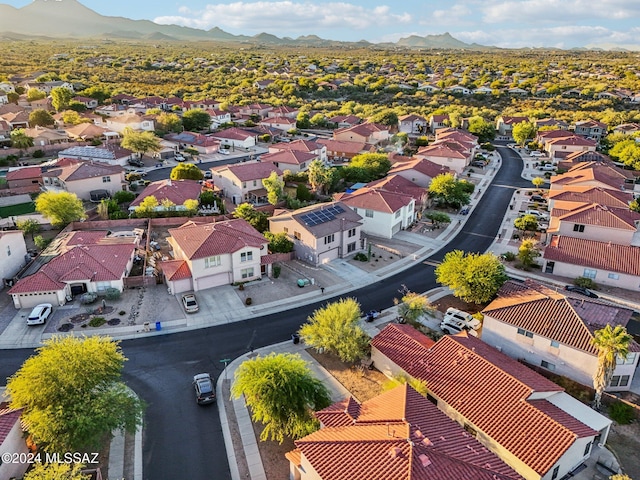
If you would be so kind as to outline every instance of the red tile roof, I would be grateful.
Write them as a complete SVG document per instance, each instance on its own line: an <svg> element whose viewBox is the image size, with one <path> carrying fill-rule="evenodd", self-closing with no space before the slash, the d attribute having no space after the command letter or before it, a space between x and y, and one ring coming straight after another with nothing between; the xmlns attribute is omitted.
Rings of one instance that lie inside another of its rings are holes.
<svg viewBox="0 0 640 480"><path fill-rule="evenodd" d="M318 142L320 144L326 146L327 150L331 152L338 152L343 153L356 154L360 152L365 149L365 144L360 142L354 142L341 140L327 139L319 139Z"/></svg>
<svg viewBox="0 0 640 480"><path fill-rule="evenodd" d="M160 266L166 279L172 281L190 278L192 277L192 275L188 265L184 260L171 260L167 261L160 262Z"/></svg>
<svg viewBox="0 0 640 480"><path fill-rule="evenodd" d="M229 172L241 182L246 182L254 180L260 180L268 178L274 171L278 176L282 176L283 172L272 163L268 162L244 162L246 163L232 164L210 168L213 174L227 176L223 174Z"/></svg>
<svg viewBox="0 0 640 480"><path fill-rule="evenodd" d="M234 127L214 133L210 136L220 139L241 140L243 141L250 138L256 137L256 135L247 131Z"/></svg>
<svg viewBox="0 0 640 480"><path fill-rule="evenodd" d="M628 205L624 208L610 207L597 204L588 204L590 205L581 206L559 216L559 220L574 223L596 226L606 228L635 231L637 230L636 222L640 221L640 213L629 210ZM557 216L554 209L551 216Z"/></svg>
<svg viewBox="0 0 640 480"><path fill-rule="evenodd" d="M0 405L0 445L2 445L5 440L20 418L22 410L11 410L4 403Z"/></svg>
<svg viewBox="0 0 640 480"><path fill-rule="evenodd" d="M622 273L634 276L640 276L640 247L634 246L628 246L564 236L553 236L551 243L544 249L543 258L552 261Z"/></svg>
<svg viewBox="0 0 640 480"><path fill-rule="evenodd" d="M16 294L36 292L52 292L64 289L65 285L64 283L52 278L44 271L40 270L34 274L20 280L7 292L10 294Z"/></svg>
<svg viewBox="0 0 640 480"><path fill-rule="evenodd" d="M242 218L228 221L198 225L189 222L181 227L169 230L170 235L183 251L187 258L191 260L235 252L246 247L260 247L269 241Z"/></svg>
<svg viewBox="0 0 640 480"><path fill-rule="evenodd" d="M64 161L58 161L56 165L60 168L55 168L42 173L42 177L56 177L66 182L75 181L104 176L116 175L125 171L120 165L110 165L106 163L80 160L66 159L61 159Z"/></svg>
<svg viewBox="0 0 640 480"><path fill-rule="evenodd" d="M364 187L352 193L341 195L340 200L351 207L367 209L390 214L400 210L410 204L414 199L409 195L368 188Z"/></svg>
<svg viewBox="0 0 640 480"><path fill-rule="evenodd" d="M434 341L419 332L411 326L404 324L396 324L390 323L378 334L371 340L371 346L376 348L383 353L393 362L399 365L409 363L420 361L424 352L432 347L435 343Z"/></svg>
<svg viewBox="0 0 640 480"><path fill-rule="evenodd" d="M451 170L447 167L435 163L423 158L416 158L407 162L399 162L394 164L389 172L390 175L403 171L414 170L427 176L433 178L443 173L451 173Z"/></svg>
<svg viewBox="0 0 640 480"><path fill-rule="evenodd" d="M599 432L586 425L552 403L545 399L539 399L535 400L528 400L528 403L563 425L570 429L579 438L592 437L598 435Z"/></svg>
<svg viewBox="0 0 640 480"><path fill-rule="evenodd" d="M436 157L451 158L466 159L468 155L466 155L458 149L452 148L452 146L448 144L434 144L419 149L416 155L427 157Z"/></svg>
<svg viewBox="0 0 640 480"><path fill-rule="evenodd" d="M323 145L314 141L304 140L300 139L292 142L286 143L280 143L269 146L269 149L282 150L290 150L308 152L314 152L322 149Z"/></svg>
<svg viewBox="0 0 640 480"><path fill-rule="evenodd" d="M566 296L531 280L524 283L509 281L500 290L496 299L483 310L483 314L504 323L532 332L537 335L550 339L592 355L597 355L597 349L592 345L593 333L608 324L626 326L633 314L632 310L611 305L588 299Z"/></svg>
<svg viewBox="0 0 640 480"><path fill-rule="evenodd" d="M8 182L11 181L40 178L42 173L42 168L38 166L36 167L28 167L15 169L10 171L6 173L6 179Z"/></svg>
<svg viewBox="0 0 640 480"><path fill-rule="evenodd" d="M499 118L501 118L503 123L509 125L514 125L523 122L528 122L529 118L528 117L516 116L503 116Z"/></svg>
<svg viewBox="0 0 640 480"><path fill-rule="evenodd" d="M427 400L406 384L361 404L351 425L325 427L295 442L297 449L288 456L289 460L303 464L308 461L320 478L328 480L407 480L450 480L454 479L495 480L520 479L519 475ZM342 402L337 408L344 407Z"/></svg>
<svg viewBox="0 0 640 480"><path fill-rule="evenodd" d="M424 188L417 185L411 181L397 174L390 174L382 179L368 183L367 187L372 189L385 191L389 192L406 194L413 197L417 204L421 203L427 195L427 189Z"/></svg>
<svg viewBox="0 0 640 480"><path fill-rule="evenodd" d="M300 165L302 164L318 158L318 154L301 151L291 150L281 150L281 151L261 155L260 161L264 163L265 162L277 163L281 164Z"/></svg>
<svg viewBox="0 0 640 480"><path fill-rule="evenodd" d="M545 475L575 441L582 429L578 432L573 431L574 423L564 425L527 401L534 392L563 392L562 388L476 338L463 333L453 336L445 336L430 348L417 345L402 356L396 355L394 362L414 378L426 381L432 394L455 410L499 446L509 452L540 475ZM376 343L377 335L371 344L386 354ZM387 335L384 329L379 335Z"/></svg>
<svg viewBox="0 0 640 480"><path fill-rule="evenodd" d="M197 200L202 191L202 186L195 180L181 179L183 180L159 180L150 184L131 202L130 207L137 207L146 197L153 196L157 199L160 204L166 199L172 202L176 205L183 205L185 201L190 199Z"/></svg>
<svg viewBox="0 0 640 480"><path fill-rule="evenodd" d="M583 186L570 188L562 191L553 191L549 192L549 199L555 201L572 202L585 204L597 204L610 207L628 208L629 204L633 199L633 194L629 191L622 191L591 186Z"/></svg>

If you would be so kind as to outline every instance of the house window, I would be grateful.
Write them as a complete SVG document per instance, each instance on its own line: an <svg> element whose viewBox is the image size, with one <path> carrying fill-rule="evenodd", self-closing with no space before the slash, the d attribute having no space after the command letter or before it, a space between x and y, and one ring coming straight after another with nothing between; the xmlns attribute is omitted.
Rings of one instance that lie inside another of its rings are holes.
<svg viewBox="0 0 640 480"><path fill-rule="evenodd" d="M580 233L584 232L585 228L585 225L581 224L574 224L573 229L574 232L580 232Z"/></svg>
<svg viewBox="0 0 640 480"><path fill-rule="evenodd" d="M552 479L550 480L554 480L558 477L559 471L559 466L556 466L553 471L552 475Z"/></svg>
<svg viewBox="0 0 640 480"><path fill-rule="evenodd" d="M288 233L289 229L288 231L288 227L284 227L283 230L284 233Z"/></svg>
<svg viewBox="0 0 640 480"><path fill-rule="evenodd" d="M395 218L399 218L401 214L401 211L399 210L395 212Z"/></svg>
<svg viewBox="0 0 640 480"><path fill-rule="evenodd" d="M593 279L595 279L597 274L597 270L585 268L584 270L583 277Z"/></svg>
<svg viewBox="0 0 640 480"><path fill-rule="evenodd" d="M618 280L619 280L619 274L611 273L609 273L608 276L609 279Z"/></svg>
<svg viewBox="0 0 640 480"><path fill-rule="evenodd" d="M436 397L435 397L429 393L427 393L427 400L428 400L432 403L437 406L438 405L438 401Z"/></svg>
<svg viewBox="0 0 640 480"><path fill-rule="evenodd" d="M542 360L541 362L541 366L551 371L555 371L556 367L555 364Z"/></svg>
<svg viewBox="0 0 640 480"><path fill-rule="evenodd" d="M558 341L552 340L551 339L550 346L553 348L559 348L559 344L560 345Z"/></svg>
<svg viewBox="0 0 640 480"><path fill-rule="evenodd" d="M205 264L205 268L210 268L218 266L222 265L221 264L221 258L218 254L218 256L214 256L206 257L204 260Z"/></svg>
<svg viewBox="0 0 640 480"><path fill-rule="evenodd" d="M246 187L246 182L242 182L242 188L245 189Z"/></svg>
<svg viewBox="0 0 640 480"><path fill-rule="evenodd" d="M326 245L334 242L335 236L334 238L334 234L330 234L330 235L324 237L324 244Z"/></svg>
<svg viewBox="0 0 640 480"><path fill-rule="evenodd" d="M11 256L11 250L10 246L7 246L7 255L8 257Z"/></svg>
<svg viewBox="0 0 640 480"><path fill-rule="evenodd" d="M102 177L102 181L103 183L107 183L111 182L111 177L109 176L104 176L106 177Z"/></svg>
<svg viewBox="0 0 640 480"><path fill-rule="evenodd" d="M301 234L299 232L295 231L294 232L294 238L298 240L302 239L301 238Z"/></svg>
<svg viewBox="0 0 640 480"><path fill-rule="evenodd" d="M354 213L358 213L358 209L355 207L353 207L353 209Z"/></svg>
<svg viewBox="0 0 640 480"><path fill-rule="evenodd" d="M586 446L584 451L583 456L588 456L590 452L592 443L590 442L588 442Z"/></svg>
<svg viewBox="0 0 640 480"><path fill-rule="evenodd" d="M533 333L529 331L523 330L525 329L518 328L517 330L517 334L520 335L522 335L528 338L533 338Z"/></svg>
<svg viewBox="0 0 640 480"><path fill-rule="evenodd" d="M251 252L245 252L241 253L241 262L244 262L253 260L252 256L253 252L249 251Z"/></svg>
<svg viewBox="0 0 640 480"><path fill-rule="evenodd" d="M630 376L628 375L614 375L611 379L609 386L614 387L623 387L628 385Z"/></svg>
<svg viewBox="0 0 640 480"><path fill-rule="evenodd" d="M374 214L373 210L367 209L365 211L365 216L371 218L373 218Z"/></svg>
<svg viewBox="0 0 640 480"><path fill-rule="evenodd" d="M356 243L354 242L347 245L347 253L350 253L355 251L356 249Z"/></svg>
<svg viewBox="0 0 640 480"><path fill-rule="evenodd" d="M250 278L254 276L254 269L252 268L248 268L246 269L242 269L241 271L241 275L242 279Z"/></svg>
<svg viewBox="0 0 640 480"><path fill-rule="evenodd" d="M626 357L622 357L618 356L616 358L616 363L619 365L631 365L635 363L636 359L636 353L628 353Z"/></svg>
<svg viewBox="0 0 640 480"><path fill-rule="evenodd" d="M348 230L348 237L354 237L356 234L356 230L355 228Z"/></svg>
<svg viewBox="0 0 640 480"><path fill-rule="evenodd" d="M253 184L254 187L257 186L257 180L255 180L254 179Z"/></svg>

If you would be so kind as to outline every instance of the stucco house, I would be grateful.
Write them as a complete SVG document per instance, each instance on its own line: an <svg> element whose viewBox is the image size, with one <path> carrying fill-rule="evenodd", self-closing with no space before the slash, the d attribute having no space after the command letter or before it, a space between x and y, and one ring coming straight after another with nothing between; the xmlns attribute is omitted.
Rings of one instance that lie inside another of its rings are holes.
<svg viewBox="0 0 640 480"><path fill-rule="evenodd" d="M283 177L283 173L274 163L253 161L236 164L223 165L211 168L213 182L215 186L222 190L222 195L229 199L236 205L246 202L254 204L263 204L268 203L267 196L267 192L262 181L267 178L274 172L281 181Z"/></svg>
<svg viewBox="0 0 640 480"><path fill-rule="evenodd" d="M366 152L366 144L362 142L343 141L330 139L318 139L317 143L321 144L325 147L326 155L328 161L345 161L351 159L358 154Z"/></svg>
<svg viewBox="0 0 640 480"><path fill-rule="evenodd" d="M319 156L315 153L286 149L288 150L281 150L274 153L268 153L260 156L260 162L273 164L277 168L283 171L288 170L294 173L304 172L308 169L311 162L319 158Z"/></svg>
<svg viewBox="0 0 640 480"><path fill-rule="evenodd" d="M448 128L450 122L448 114L440 114L438 115L431 115L429 119L429 129L433 135L438 129Z"/></svg>
<svg viewBox="0 0 640 480"><path fill-rule="evenodd" d="M171 292L175 294L191 290L197 291L218 286L252 281L269 274L271 265L267 239L242 218L220 222L200 224L190 221L179 227L170 230L167 240L172 248L174 260L160 262L164 278Z"/></svg>
<svg viewBox="0 0 640 480"><path fill-rule="evenodd" d="M178 180L165 179L153 182L148 185L142 191L130 204L129 209L131 211L135 210L146 197L154 196L160 205L154 208L157 211L176 210L174 211L186 210L184 203L188 200L193 200L198 201L200 195L202 191L202 187L199 182L195 180L184 179ZM162 206L163 202L170 202L174 205L168 207Z"/></svg>
<svg viewBox="0 0 640 480"><path fill-rule="evenodd" d="M104 126L109 129L122 134L128 128L133 129L131 130L142 132L146 131L153 132L155 128L154 116L150 115L127 114L121 116L107 117L104 122Z"/></svg>
<svg viewBox="0 0 640 480"><path fill-rule="evenodd" d="M424 159L448 169L459 174L471 163L473 157L470 152L466 151L464 147L451 142L435 142L428 146L420 148L414 156L420 159Z"/></svg>
<svg viewBox="0 0 640 480"><path fill-rule="evenodd" d="M56 192L65 191L76 194L80 199L91 200L91 191L105 190L112 195L117 191L122 190L126 184L124 170L120 165L110 165L105 163L70 159L58 159L55 166L42 173L43 183L43 190Z"/></svg>
<svg viewBox="0 0 640 480"><path fill-rule="evenodd" d="M333 131L333 137L335 140L348 141L376 145L388 141L390 134L389 127L374 123L364 123Z"/></svg>
<svg viewBox="0 0 640 480"><path fill-rule="evenodd" d="M290 142L286 142L269 145L269 153L276 153L280 151L284 151L289 150L315 154L322 162L327 162L327 148L325 144L319 141L304 140L300 139Z"/></svg>
<svg viewBox="0 0 640 480"><path fill-rule="evenodd" d="M6 178L7 186L12 195L30 193L35 193L40 191L40 184L42 181L42 170L40 166L33 167L22 167L13 169L6 173Z"/></svg>
<svg viewBox="0 0 640 480"><path fill-rule="evenodd" d="M201 154L211 154L219 151L220 144L220 140L210 135L207 135L185 131L184 132L165 135L164 140L171 143L176 148L188 148L196 150Z"/></svg>
<svg viewBox="0 0 640 480"><path fill-rule="evenodd" d="M23 232L19 230L2 230L0 233L0 280L8 279L12 279L26 263L27 250Z"/></svg>
<svg viewBox="0 0 640 480"><path fill-rule="evenodd" d="M428 122L425 118L419 115L415 114L410 114L398 117L398 128L399 132L406 133L411 136L425 135L426 133Z"/></svg>
<svg viewBox="0 0 640 480"><path fill-rule="evenodd" d="M268 116L259 122L259 125L270 127L285 132L296 128L297 122L295 118L281 116L281 117Z"/></svg>
<svg viewBox="0 0 640 480"><path fill-rule="evenodd" d="M512 132L513 126L519 123L524 122L528 122L530 118L519 116L500 116L496 121L496 130L498 136L507 138L512 140Z"/></svg>
<svg viewBox="0 0 640 480"><path fill-rule="evenodd" d="M126 166L128 161L132 158L133 152L118 145L108 145L99 147L91 146L80 146L72 147L58 152L58 159L73 159L98 162L114 165Z"/></svg>
<svg viewBox="0 0 640 480"><path fill-rule="evenodd" d="M409 227L415 220L416 211L415 200L411 195L365 187L356 190L352 193L340 194L333 197L345 204L362 217L362 232L374 236L386 238L392 238L396 233Z"/></svg>
<svg viewBox="0 0 640 480"><path fill-rule="evenodd" d="M398 175L406 179L423 188L428 188L432 179L438 175L445 173L453 173L451 169L447 166L436 163L426 158L420 158L416 157L404 161L400 161L393 163L388 175Z"/></svg>
<svg viewBox="0 0 640 480"><path fill-rule="evenodd" d="M24 459L24 461L4 461L0 463L0 478L6 479L17 478L22 478L24 474L29 466L27 459L28 450L25 439L25 433L22 427L20 418L23 410L10 409L8 398L4 397L4 388L0 390L0 458L5 458L5 455L10 455L11 460L17 455L17 460Z"/></svg>
<svg viewBox="0 0 640 480"><path fill-rule="evenodd" d="M605 136L607 135L608 126L605 123L593 120L575 121L575 127L574 132L578 135L592 139L598 142Z"/></svg>
<svg viewBox="0 0 640 480"><path fill-rule="evenodd" d="M103 292L108 288L115 288L122 292L124 287L124 278L130 273L139 240L137 236L115 236L106 231L75 231L69 232L58 238L56 251L45 255L49 261L35 273L22 278L8 291L16 308L30 308L41 303L50 303L56 306L64 305L73 294L88 292Z"/></svg>
<svg viewBox="0 0 640 480"><path fill-rule="evenodd" d="M520 359L567 377L585 385L592 385L592 378L597 369L597 350L591 343L595 331L609 325L626 327L634 312L630 309L604 303L567 292L563 294L533 281L528 280L524 283L509 281L503 285L496 298L482 312L484 316L482 334L483 341L500 349L504 353L515 359ZM607 391L625 391L629 389L640 357L640 346L633 340L627 358L620 358Z"/></svg>
<svg viewBox="0 0 640 480"><path fill-rule="evenodd" d="M449 417L463 426L466 432L527 480L558 480L578 468L590 456L597 445L606 443L611 421L564 392L562 388L479 339L465 333L445 336L435 342L407 325L389 324L371 342L371 358L378 369L389 376L400 373L426 382L429 388L427 398Z"/></svg>
<svg viewBox="0 0 640 480"><path fill-rule="evenodd" d="M276 210L273 216L269 218L269 231L273 233L285 232L294 243L294 251L297 258L316 266L340 258L344 258L365 248L365 242L361 235L362 223L362 217L340 201L313 205L293 211L281 210Z"/></svg>
<svg viewBox="0 0 640 480"><path fill-rule="evenodd" d="M290 463L290 480L327 480L376 479L395 480L416 479L443 480L462 479L487 480L515 480L523 478L470 435L459 425L450 419L428 400L406 383L360 404L352 397L338 402L314 414L322 424L320 430L295 441L295 449L285 455Z"/></svg>
<svg viewBox="0 0 640 480"><path fill-rule="evenodd" d="M240 148L249 149L256 146L257 140L257 135L253 133L234 127L227 129L211 134L211 136L219 141L221 145L227 146L233 148Z"/></svg>
<svg viewBox="0 0 640 480"><path fill-rule="evenodd" d="M597 241L567 236L553 235L544 250L542 257L542 272L568 278L574 278L583 277L592 279L596 284L623 288L635 291L640 291L640 246L630 245L621 245L606 241Z"/></svg>

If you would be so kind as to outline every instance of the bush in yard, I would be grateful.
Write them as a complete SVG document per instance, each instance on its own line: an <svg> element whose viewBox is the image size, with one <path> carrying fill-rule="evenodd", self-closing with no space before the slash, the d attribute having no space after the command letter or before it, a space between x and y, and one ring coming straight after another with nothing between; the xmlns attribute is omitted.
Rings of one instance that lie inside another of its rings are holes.
<svg viewBox="0 0 640 480"><path fill-rule="evenodd" d="M32 156L34 158L42 158L45 156L45 152L42 150L40 149L33 151Z"/></svg>
<svg viewBox="0 0 640 480"><path fill-rule="evenodd" d="M278 265L274 265L273 268L273 277L278 279L281 273L281 267Z"/></svg>
<svg viewBox="0 0 640 480"><path fill-rule="evenodd" d="M579 277L573 280L574 285L594 290L598 290L598 286L592 279L584 277Z"/></svg>
<svg viewBox="0 0 640 480"><path fill-rule="evenodd" d="M106 289L105 294L105 298L108 300L116 300L120 298L121 294L120 290L116 288L111 287L111 288Z"/></svg>
<svg viewBox="0 0 640 480"><path fill-rule="evenodd" d="M354 362L366 356L370 340L369 336L365 333L359 323L362 314L359 303L354 298L345 298L329 304L315 311L305 324L300 328L299 333L304 342L318 350L322 350L336 354L344 362Z"/></svg>
<svg viewBox="0 0 640 480"><path fill-rule="evenodd" d="M89 326L94 327L99 327L105 324L106 323L106 319L105 318L100 316L97 316L92 318L89 322Z"/></svg>
<svg viewBox="0 0 640 480"><path fill-rule="evenodd" d="M617 401L609 406L609 416L616 422L621 425L630 424L635 418L635 413L633 407L621 401Z"/></svg>
<svg viewBox="0 0 640 480"><path fill-rule="evenodd" d="M359 261L364 262L368 261L368 257L366 254L362 252L357 252L359 253L355 254L354 259L355 260Z"/></svg>

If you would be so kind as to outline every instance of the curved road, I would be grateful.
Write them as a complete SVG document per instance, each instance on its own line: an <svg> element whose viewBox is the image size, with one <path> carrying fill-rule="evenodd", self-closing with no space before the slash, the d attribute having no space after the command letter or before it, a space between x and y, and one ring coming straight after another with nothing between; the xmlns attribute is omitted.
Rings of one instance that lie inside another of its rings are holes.
<svg viewBox="0 0 640 480"><path fill-rule="evenodd" d="M215 406L201 408L196 406L191 385L191 378L194 373L208 371L217 377L222 371L221 359L238 357L251 349L285 341L304 322L311 312L327 301L324 297L322 302L303 306L295 309L231 324L175 334L123 341L121 346L129 360L126 364L124 375L126 381L148 404L145 420L144 443L144 479L155 480L163 478L228 479L230 475L220 422ZM531 183L521 178L522 164L520 156L511 149L499 146L498 150L502 157L502 165L491 185L467 220L464 229L441 250L429 258L439 262L449 250L459 249L476 252L485 252L497 234L515 188L531 188ZM423 292L435 287L434 267L420 263L405 271L350 293L358 299L364 311L389 308L402 283L412 291ZM0 355L0 375L5 377L15 372L33 350L5 350Z"/></svg>

